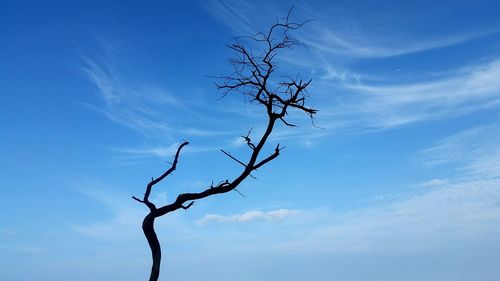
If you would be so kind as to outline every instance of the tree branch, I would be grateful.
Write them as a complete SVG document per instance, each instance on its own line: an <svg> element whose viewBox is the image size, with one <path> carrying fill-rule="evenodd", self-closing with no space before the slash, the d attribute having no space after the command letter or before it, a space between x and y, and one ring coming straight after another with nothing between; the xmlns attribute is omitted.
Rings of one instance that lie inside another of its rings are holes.
<svg viewBox="0 0 500 281"><path fill-rule="evenodd" d="M142 200L141 200L134 196L132 196L132 200L133 199L141 203L146 203Z"/></svg>
<svg viewBox="0 0 500 281"><path fill-rule="evenodd" d="M174 157L174 160L170 168L165 171L162 175L155 179L153 177L151 180L148 184L145 191L144 198L141 200L134 196L133 199L141 203L143 203L152 211L156 210L156 206L151 202L149 201L149 197L153 186L161 181L175 170L178 162L179 155L183 147L189 144L190 143L186 141L179 146Z"/></svg>
<svg viewBox="0 0 500 281"><path fill-rule="evenodd" d="M248 132L246 136L241 136L245 141L248 146L253 150L255 150L255 146L252 142L250 136L251 132L253 128L253 126Z"/></svg>
<svg viewBox="0 0 500 281"><path fill-rule="evenodd" d="M274 152L269 156L262 160L257 164L253 166L253 169L256 170L267 163L279 156L280 150L281 150L279 146L281 145L279 143L276 147Z"/></svg>
<svg viewBox="0 0 500 281"><path fill-rule="evenodd" d="M222 149L220 149L224 154L238 163L245 167L247 166L247 165L233 156L229 153L225 151Z"/></svg>

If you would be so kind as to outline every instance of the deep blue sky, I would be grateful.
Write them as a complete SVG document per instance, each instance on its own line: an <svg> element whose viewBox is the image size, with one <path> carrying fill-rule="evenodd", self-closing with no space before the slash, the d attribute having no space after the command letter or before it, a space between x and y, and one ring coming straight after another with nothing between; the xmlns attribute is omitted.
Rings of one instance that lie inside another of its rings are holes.
<svg viewBox="0 0 500 281"><path fill-rule="evenodd" d="M269 152L277 142L286 146L279 158L257 172L257 180L249 179L239 188L245 198L235 192L197 202L188 212L179 212L160 219L157 226L165 254L161 280L285 280L289 281L320 280L356 281L377 280L496 281L500 275L500 145L500 2L492 1L295 1L292 19L299 21L314 19L293 35L307 47L287 51L278 57L280 73L312 79L308 101L319 111L314 128L306 116L294 113L290 117L300 128L277 128L269 145ZM262 132L265 121L257 106L234 94L221 99L211 77L230 72L231 51L226 47L235 37L264 30L293 5L287 1L206 1L40 1L0 1L0 187L0 279L12 281L37 280L144 280L148 273L150 255L139 225L147 210L129 197L142 194L149 177L161 175L179 142L190 140L189 148L182 154L177 171L154 190L153 198L158 204L171 202L180 192L203 190L212 182L235 176L241 168L218 151L221 147L243 158L249 154L239 137L253 127L256 135Z"/></svg>

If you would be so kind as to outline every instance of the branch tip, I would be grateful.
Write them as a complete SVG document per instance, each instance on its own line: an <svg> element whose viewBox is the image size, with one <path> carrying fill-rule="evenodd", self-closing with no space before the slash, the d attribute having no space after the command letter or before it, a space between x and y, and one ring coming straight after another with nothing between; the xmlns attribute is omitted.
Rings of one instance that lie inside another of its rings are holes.
<svg viewBox="0 0 500 281"><path fill-rule="evenodd" d="M194 201L190 202L187 206L181 204L181 208L185 210L186 211L192 206L194 205Z"/></svg>
<svg viewBox="0 0 500 281"><path fill-rule="evenodd" d="M146 203L142 200L141 200L138 198L134 196L132 196L132 200L133 199L141 203Z"/></svg>
<svg viewBox="0 0 500 281"><path fill-rule="evenodd" d="M238 189L234 188L233 190L240 194L243 198L246 198Z"/></svg>

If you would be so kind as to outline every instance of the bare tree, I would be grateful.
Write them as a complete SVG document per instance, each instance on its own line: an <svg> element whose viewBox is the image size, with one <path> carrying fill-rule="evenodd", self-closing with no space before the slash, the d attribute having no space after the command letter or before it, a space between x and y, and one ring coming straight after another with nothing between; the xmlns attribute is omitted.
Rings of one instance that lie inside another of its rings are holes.
<svg viewBox="0 0 500 281"><path fill-rule="evenodd" d="M154 281L158 280L160 270L161 254L160 244L154 228L155 219L174 211L181 209L187 210L193 205L195 201L212 195L226 193L235 189L248 177L253 177L251 173L278 157L282 148L279 143L270 154L261 157L261 153L278 121L289 127L296 127L286 119L289 110L296 109L306 113L312 120L317 110L305 105L306 95L306 89L312 80L304 81L287 77L278 77L278 82L273 75L277 68L275 57L281 50L290 48L299 45L298 41L290 36L291 32L301 27L305 23L294 23L289 21L291 9L286 17L278 19L276 23L265 33L261 32L253 35L237 38L235 43L227 46L236 53L236 57L230 60L234 70L230 75L218 77L220 82L216 84L217 88L224 91L224 96L235 91L248 97L253 102L264 108L267 114L267 125L265 130L258 140L254 141L251 137L251 129L243 138L251 153L250 157L245 160L240 160L228 152L220 150L227 156L243 167L241 173L231 180L227 179L211 185L201 192L179 194L174 202L160 207L151 202L149 198L153 187L164 179L176 169L181 151L189 142L184 142L179 146L169 169L156 179L152 178L148 184L143 198L131 197L137 201L146 205L150 211L143 220L142 228L151 250L153 262L149 280ZM259 49L259 54L255 55L250 47L241 42L245 40Z"/></svg>

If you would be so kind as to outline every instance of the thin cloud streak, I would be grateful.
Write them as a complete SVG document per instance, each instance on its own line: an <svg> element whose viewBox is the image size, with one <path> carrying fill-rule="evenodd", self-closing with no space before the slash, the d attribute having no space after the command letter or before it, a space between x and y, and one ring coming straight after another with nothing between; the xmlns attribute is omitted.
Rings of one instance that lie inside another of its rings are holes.
<svg viewBox="0 0 500 281"><path fill-rule="evenodd" d="M434 168L440 166L449 166L463 176L470 178L478 178L482 179L489 178L500 178L500 127L497 123L491 125L483 126L469 129L448 137L438 142L433 146L424 150L419 153L418 157L424 163L424 167Z"/></svg>
<svg viewBox="0 0 500 281"><path fill-rule="evenodd" d="M84 58L85 66L81 69L90 82L94 84L97 89L97 95L102 102L102 105L89 104L83 104L87 107L105 116L109 119L123 126L128 127L136 131L149 137L157 135L172 137L184 136L207 137L212 137L223 136L232 133L228 131L218 131L186 126L185 121L186 114L201 120L210 119L200 115L195 106L188 104L183 100L179 99L178 95L174 95L169 93L157 86L145 85L135 86L133 82L125 82L114 68L113 64L109 63L98 63L89 59Z"/></svg>
<svg viewBox="0 0 500 281"><path fill-rule="evenodd" d="M210 223L245 223L258 221L275 222L280 222L290 217L295 216L300 212L296 210L284 209L278 209L265 212L261 211L249 211L244 213L232 215L228 215L208 214L201 218L195 221L195 223L201 226L206 225Z"/></svg>
<svg viewBox="0 0 500 281"><path fill-rule="evenodd" d="M291 251L353 253L370 253L386 251L396 252L425 252L434 251L442 247L446 248L452 245L459 245L465 241L475 244L481 244L485 238L492 244L498 243L498 237L500 221L500 182L496 180L478 180L451 184L445 184L385 205L351 212L346 214L334 214L331 218L332 222L323 226L315 227L305 233L306 238L288 240L276 248Z"/></svg>
<svg viewBox="0 0 500 281"><path fill-rule="evenodd" d="M163 132L163 133L171 131L171 127L159 118L160 114L158 110L157 105L177 108L181 106L180 102L173 96L155 87L132 87L122 82L122 80L112 64L100 64L88 59L84 59L85 65L82 70L90 81L96 86L98 96L103 102L102 106L90 105L93 108L111 120L122 125L142 133Z"/></svg>
<svg viewBox="0 0 500 281"><path fill-rule="evenodd" d="M166 157L172 157L178 149L180 142L174 142L173 144L165 146L126 147L112 148L112 150L132 159L136 158L153 157L165 158ZM183 150L183 154L186 153L195 153L216 151L220 150L220 147L212 146L197 146L192 144Z"/></svg>
<svg viewBox="0 0 500 281"><path fill-rule="evenodd" d="M486 109L498 108L500 104L500 59L496 59L486 63L467 67L449 76L428 81L400 84L373 85L360 83L344 83L339 87L350 93L339 98L340 102L329 106L322 113L327 122L337 120L350 120L346 124L353 126L363 126L367 129L386 129L419 122L451 118Z"/></svg>
<svg viewBox="0 0 500 281"><path fill-rule="evenodd" d="M362 34L355 36L351 34L347 35L331 29L326 26L321 26L311 29L320 31L307 33L299 38L302 42L320 52L326 52L336 57L369 58L384 58L412 54L455 45L467 42L495 32L494 30L490 31L471 32L463 34L444 36L435 39L417 38L410 40L406 40L392 36L390 37L391 41L380 41L381 36Z"/></svg>
<svg viewBox="0 0 500 281"><path fill-rule="evenodd" d="M98 186L101 188L96 189L97 184L93 183L93 187L80 188L79 192L106 207L107 211L110 212L110 216L97 221L85 223L74 223L71 228L78 234L101 240L120 241L126 241L139 239L140 235L140 225L142 221L144 211L131 200L129 196L123 193L115 192L110 192L109 188L103 185Z"/></svg>
<svg viewBox="0 0 500 281"><path fill-rule="evenodd" d="M492 28L488 30L468 31L457 34L444 34L436 38L426 38L408 37L407 31L399 34L395 29L390 30L391 36L387 36L389 30L373 30L363 29L355 19L338 19L330 14L326 14L322 7L315 7L308 3L302 1L299 8L294 9L292 16L299 21L315 19L306 25L298 37L299 41L303 43L316 53L321 53L321 56L332 55L337 58L343 58L347 57L360 59L367 58L384 58L417 53L460 44L498 32L498 28ZM238 0L213 0L206 4L207 11L215 18L221 21L239 36L247 34L255 34L263 24L258 19L264 18L263 14L267 14L266 18L273 18L277 15L285 16L289 7L274 3L270 4L265 2L253 6L244 1ZM335 14L343 15L341 6L329 7L334 10ZM343 32L340 26L351 26L347 32ZM370 23L364 22L363 26L370 27ZM387 26L386 29L393 28L395 26ZM298 64L302 60L295 60ZM254 7L259 7L258 12Z"/></svg>

